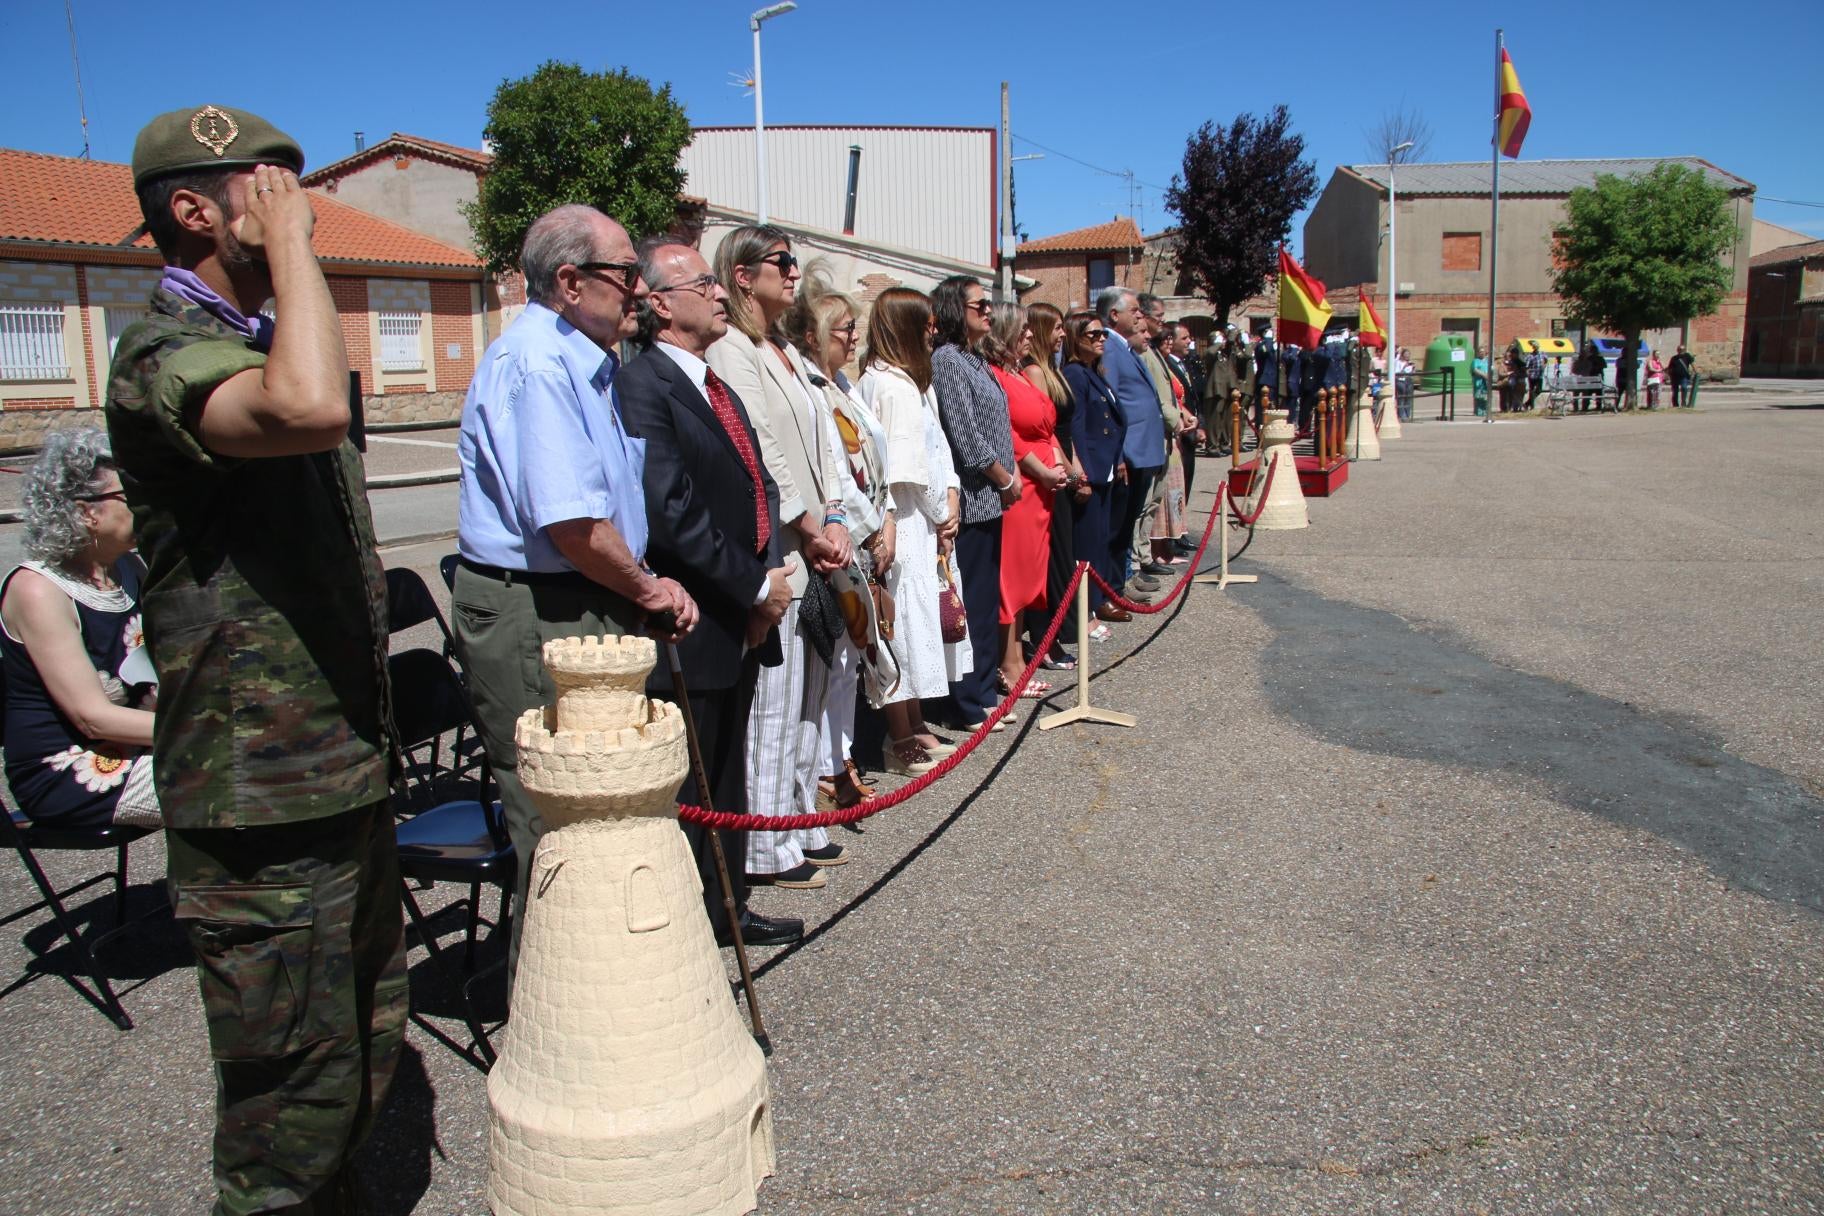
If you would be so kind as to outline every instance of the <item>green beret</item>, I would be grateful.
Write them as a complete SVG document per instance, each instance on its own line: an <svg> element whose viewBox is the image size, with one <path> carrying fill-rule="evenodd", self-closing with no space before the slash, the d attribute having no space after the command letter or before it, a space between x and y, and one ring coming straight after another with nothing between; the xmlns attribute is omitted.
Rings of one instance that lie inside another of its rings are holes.
<svg viewBox="0 0 1824 1216"><path fill-rule="evenodd" d="M297 142L256 114L241 109L205 105L198 108L173 111L155 117L138 134L132 159L133 182L136 190L155 178L176 173L219 168L247 169L259 164L280 165L300 173L305 159Z"/></svg>

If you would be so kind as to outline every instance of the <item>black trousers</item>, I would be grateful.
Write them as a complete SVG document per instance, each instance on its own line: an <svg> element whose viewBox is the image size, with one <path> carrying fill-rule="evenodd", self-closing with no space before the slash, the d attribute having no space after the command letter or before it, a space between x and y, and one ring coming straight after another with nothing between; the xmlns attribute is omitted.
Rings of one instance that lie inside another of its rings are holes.
<svg viewBox="0 0 1824 1216"><path fill-rule="evenodd" d="M691 690L689 698L714 807L719 811L745 813L749 810L746 788L745 735L759 669L758 652L750 649L743 657L738 681L732 688L706 691ZM682 827L689 842L702 884L705 907L713 927L725 924L721 883L708 829L686 822ZM737 910L746 906L749 890L746 875L746 832L720 831L731 887ZM677 794L681 804L705 805L693 767Z"/></svg>
<svg viewBox="0 0 1824 1216"><path fill-rule="evenodd" d="M998 702L1000 582L1002 520L998 517L990 520L962 524L956 540L956 558L972 652L972 671L950 686L950 696L962 724L978 724Z"/></svg>
<svg viewBox="0 0 1824 1216"><path fill-rule="evenodd" d="M1105 576L1113 587L1122 588L1134 573L1132 562L1136 527L1147 505L1153 484L1163 472L1163 467L1137 470L1130 466L1125 486L1118 478L1111 488L1116 492L1111 496L1109 544L1112 571L1121 577Z"/></svg>
<svg viewBox="0 0 1824 1216"><path fill-rule="evenodd" d="M1030 609L1026 612L1024 625L1034 645L1041 641L1052 617L1063 601L1065 590L1074 571L1076 550L1071 506L1073 496L1061 490L1053 494L1049 558L1046 583L1047 597L1045 609ZM1075 615L1074 611L1067 613L1056 640L1068 645L1076 642Z"/></svg>
<svg viewBox="0 0 1824 1216"><path fill-rule="evenodd" d="M1187 518L1191 492L1193 488L1198 445L1195 430L1187 430L1181 434L1178 440L1185 486L1185 502Z"/></svg>

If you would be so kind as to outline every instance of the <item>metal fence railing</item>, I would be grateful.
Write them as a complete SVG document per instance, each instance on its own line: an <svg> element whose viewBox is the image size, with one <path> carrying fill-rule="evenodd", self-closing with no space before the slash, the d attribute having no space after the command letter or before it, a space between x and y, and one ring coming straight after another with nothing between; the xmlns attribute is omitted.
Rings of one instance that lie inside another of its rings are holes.
<svg viewBox="0 0 1824 1216"><path fill-rule="evenodd" d="M383 312L378 313L381 370L387 372L422 370L424 366L421 340L423 315L417 312Z"/></svg>

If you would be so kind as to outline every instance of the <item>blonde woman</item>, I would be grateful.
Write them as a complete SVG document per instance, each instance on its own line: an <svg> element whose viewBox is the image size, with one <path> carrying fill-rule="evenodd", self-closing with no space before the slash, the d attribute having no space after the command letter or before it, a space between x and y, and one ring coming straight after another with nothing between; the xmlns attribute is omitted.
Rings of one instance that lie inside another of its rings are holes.
<svg viewBox="0 0 1824 1216"><path fill-rule="evenodd" d="M825 437L839 456L836 466L847 527L858 557L854 565L833 575L846 620L855 612L863 645L855 644L857 626L853 624L835 644L818 748L824 763L818 801L845 808L859 802L872 788L861 781L849 752L853 741L857 683L865 676L869 702L879 706L897 683L898 671L890 650L880 638L867 602L871 583L883 582L894 563L895 511L888 491L886 437L877 418L846 378L843 370L854 358L858 343L859 313L854 300L833 288L822 265L812 264L799 284L794 306L784 319L785 334L805 359L812 386L822 392L829 422Z"/></svg>
<svg viewBox="0 0 1824 1216"><path fill-rule="evenodd" d="M794 599L778 626L783 662L761 669L749 718L746 746L748 810L757 815L784 816L811 812L815 805L819 729L828 682L827 665L804 632L803 611L806 594L819 595L811 581L849 563L853 551L842 514L833 455L796 353L779 335L779 323L794 302L799 275L786 233L772 227L747 225L729 232L715 252L714 272L729 294L727 334L708 349L709 370L745 404L759 442L761 459L778 487L782 555L798 559L790 581ZM820 868L847 860L822 828L805 831L749 832L746 868L750 883L804 889L826 885Z"/></svg>
<svg viewBox="0 0 1824 1216"><path fill-rule="evenodd" d="M967 635L959 642L945 643L940 608L939 556L951 553L961 523L959 482L932 391L930 343L934 322L929 301L922 293L906 288L890 288L875 299L869 319L867 344L862 355L861 394L879 418L887 438L887 474L896 521L896 559L886 582L896 606L895 634L890 646L899 668L900 684L883 705L887 728L885 763L889 771L911 776L930 770L937 759L955 750L932 733L923 716L920 699L946 697L951 681L972 669L973 656Z"/></svg>

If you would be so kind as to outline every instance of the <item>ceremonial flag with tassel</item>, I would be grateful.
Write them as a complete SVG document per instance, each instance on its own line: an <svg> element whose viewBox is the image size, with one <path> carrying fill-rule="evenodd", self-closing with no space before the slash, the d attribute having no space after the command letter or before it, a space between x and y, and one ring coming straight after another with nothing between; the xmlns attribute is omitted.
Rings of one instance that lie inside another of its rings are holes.
<svg viewBox="0 0 1824 1216"><path fill-rule="evenodd" d="M1360 312L1358 323L1358 338L1360 345L1377 349L1384 349L1386 345L1386 333L1385 326L1372 304L1371 298L1364 289L1359 298Z"/></svg>
<svg viewBox="0 0 1824 1216"><path fill-rule="evenodd" d="M1280 278L1276 333L1280 344L1293 344L1309 350L1320 345L1324 331L1334 311L1325 301L1326 289L1323 283L1310 276L1282 247L1279 253Z"/></svg>
<svg viewBox="0 0 1824 1216"><path fill-rule="evenodd" d="M1498 119L1500 152L1510 158L1518 158L1530 123L1531 111L1508 53L1504 48L1500 51L1499 74L1499 104Z"/></svg>

